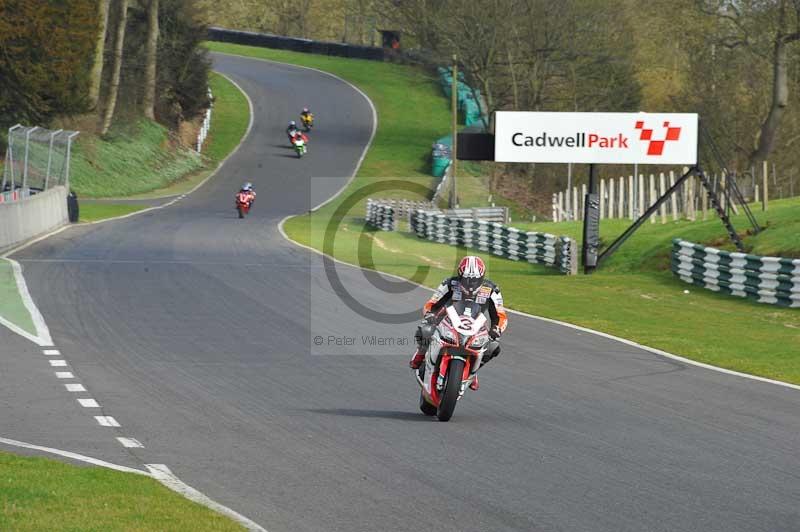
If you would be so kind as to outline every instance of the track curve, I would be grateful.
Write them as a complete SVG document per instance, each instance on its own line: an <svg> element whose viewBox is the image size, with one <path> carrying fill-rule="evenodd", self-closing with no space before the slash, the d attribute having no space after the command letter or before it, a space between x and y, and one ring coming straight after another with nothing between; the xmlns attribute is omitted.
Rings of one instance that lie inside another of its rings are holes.
<svg viewBox="0 0 800 532"><path fill-rule="evenodd" d="M346 310L330 287L318 255L291 245L280 236L276 223L286 215L304 211L335 193L347 180L372 132L371 110L364 98L343 82L307 69L216 54L214 68L231 77L252 97L256 120L248 139L211 182L172 207L125 220L67 231L16 254L54 337L95 396L145 447L118 457L96 429L72 430L67 437L17 419L13 429L77 451L90 445L95 456L119 463L164 463L186 482L272 531L478 530L785 531L800 529L800 393L729 376L659 357L643 350L554 324L513 316L501 356L482 373L482 390L466 398L450 424L432 422L416 412L416 386L406 366L409 348L359 350L360 356L335 356L340 350L314 351L311 338L354 331L397 336L396 327L375 324ZM418 288L388 298L355 268L341 266L339 277L369 305L402 311L419 305L429 292ZM303 105L314 106L319 120L308 157L296 161L284 145L283 124ZM242 223L233 218L232 194L243 180L253 181L259 194L252 216ZM42 406L31 400L28 414L33 420Z"/></svg>

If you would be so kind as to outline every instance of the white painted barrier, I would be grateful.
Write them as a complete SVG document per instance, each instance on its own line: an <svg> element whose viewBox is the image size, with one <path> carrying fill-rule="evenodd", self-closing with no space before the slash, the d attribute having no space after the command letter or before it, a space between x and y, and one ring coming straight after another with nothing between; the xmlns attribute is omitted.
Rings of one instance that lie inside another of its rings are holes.
<svg viewBox="0 0 800 532"><path fill-rule="evenodd" d="M67 189L63 186L57 186L43 192L12 202L0 203L0 250L21 242L54 229L68 222L67 197Z"/></svg>

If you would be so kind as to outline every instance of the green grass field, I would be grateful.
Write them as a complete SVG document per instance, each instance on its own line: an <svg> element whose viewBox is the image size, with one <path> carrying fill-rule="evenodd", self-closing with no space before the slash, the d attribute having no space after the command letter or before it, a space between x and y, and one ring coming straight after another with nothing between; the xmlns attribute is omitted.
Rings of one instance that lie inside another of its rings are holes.
<svg viewBox="0 0 800 532"><path fill-rule="evenodd" d="M170 530L215 531L240 531L244 529L231 520L187 499L148 477L96 467L78 467L43 458L21 457L0 451L0 530L19 532L60 531L101 532L119 531L156 532Z"/></svg>
<svg viewBox="0 0 800 532"><path fill-rule="evenodd" d="M669 270L669 250L673 236L708 243L724 243L725 233L721 222L709 214L709 221L645 225L601 270L590 276L566 277L542 267L486 256L490 277L502 286L510 308L599 330L714 365L800 384L800 312L711 293L682 283ZM335 214L336 209L361 188L395 177L411 177L407 181L429 187L433 181L426 176L430 142L448 130L447 101L424 75L409 67L216 43L209 43L210 49L319 68L340 75L366 92L378 108L379 125L375 142L358 174L345 193L319 211L288 220L284 227L290 238L321 251L332 220L335 231L334 255L343 261L403 276L432 287L453 271L454 262L465 250L423 241L403 230L390 233L364 230L364 200L357 202L348 212ZM757 214L767 230L746 242L757 253L796 253L800 248L797 228L800 212L798 201L771 202L770 212ZM580 236L580 224L519 224L520 228ZM628 225L623 221L603 221L601 235L607 244ZM408 191L372 193L372 197L413 197ZM478 197L486 191L474 182L470 194ZM736 219L739 230L747 229L740 218Z"/></svg>

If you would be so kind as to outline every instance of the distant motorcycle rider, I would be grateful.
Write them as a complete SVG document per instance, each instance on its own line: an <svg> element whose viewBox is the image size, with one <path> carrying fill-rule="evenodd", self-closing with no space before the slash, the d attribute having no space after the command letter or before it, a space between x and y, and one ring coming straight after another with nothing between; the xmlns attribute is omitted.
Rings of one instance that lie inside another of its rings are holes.
<svg viewBox="0 0 800 532"><path fill-rule="evenodd" d="M500 353L500 346L497 340L507 327L507 315L503 305L503 298L499 288L491 281L485 278L485 264L478 256L466 256L460 262L457 269L457 275L444 280L433 295L423 306L424 318L415 335L417 350L409 364L412 369L418 369L423 364L430 337L426 332L432 332L432 325L438 324L444 314L443 310L451 300L472 299L481 306L481 312L488 312L490 319L489 335L493 341L484 353L482 364L486 363ZM470 387L475 391L479 388L476 374Z"/></svg>
<svg viewBox="0 0 800 532"><path fill-rule="evenodd" d="M256 194L251 183L247 181L242 187L236 196L237 201L241 201L243 203L247 203L248 207L251 207L255 200Z"/></svg>
<svg viewBox="0 0 800 532"><path fill-rule="evenodd" d="M294 135L298 130L296 123L293 119L292 121L290 121L286 130L287 135L291 140L294 136Z"/></svg>

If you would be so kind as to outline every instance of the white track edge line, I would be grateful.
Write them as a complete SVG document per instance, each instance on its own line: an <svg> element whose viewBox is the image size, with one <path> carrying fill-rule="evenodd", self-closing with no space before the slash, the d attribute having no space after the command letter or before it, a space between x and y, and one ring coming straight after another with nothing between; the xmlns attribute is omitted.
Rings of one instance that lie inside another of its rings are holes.
<svg viewBox="0 0 800 532"><path fill-rule="evenodd" d="M186 484L174 475L166 465L162 464L145 464L151 476L170 489L180 494L186 498L207 507L236 521L251 531L258 532L267 532L264 528L248 518L229 508L211 499L199 491Z"/></svg>
<svg viewBox="0 0 800 532"><path fill-rule="evenodd" d="M642 344L604 332L550 318L543 317L512 309L507 307L508 311L515 314L596 335L647 351L651 353L691 365L737 377L758 381L800 391L800 385L790 383L728 369L697 361ZM289 215L282 219L278 225L279 232L288 242L327 257L337 263L358 269L375 272L382 275L394 278L433 292L431 288L394 274L366 268L335 258L316 249L291 239L286 233L283 226L287 220L298 215Z"/></svg>
<svg viewBox="0 0 800 532"><path fill-rule="evenodd" d="M332 73L312 67L304 66L286 62L216 51L212 51L212 53L283 65L314 71L331 77L349 86L364 98L369 105L372 113L372 128L370 136L361 155L354 168L352 174L344 185L332 196L315 207L311 208L309 212L313 212L317 210L335 199L345 191L350 184L355 178L371 146L377 131L378 123L378 116L376 108L371 100L362 90L352 83Z"/></svg>
<svg viewBox="0 0 800 532"><path fill-rule="evenodd" d="M42 347L49 347L53 346L51 335L42 315L36 306L29 292L19 263L12 259L3 257L11 265L16 284L17 290L22 300L24 305L30 316L36 329L36 336L28 334L21 334L26 338L32 341ZM9 327L13 331L19 334L21 332L21 328L14 326L9 326L10 322L6 319L0 318L0 322Z"/></svg>
<svg viewBox="0 0 800 532"><path fill-rule="evenodd" d="M42 343L41 339L36 336L32 335L6 319L0 316L0 324L6 327L15 333L36 344L40 346L45 347Z"/></svg>
<svg viewBox="0 0 800 532"><path fill-rule="evenodd" d="M142 470L109 462L70 451L43 446L6 438L0 436L0 443L9 446L30 449L52 454L93 465L126 473L130 473L153 478L169 488L190 500L205 506L238 522L250 530L258 532L267 532L264 528L249 519L229 508L211 499L199 491L186 484L179 479L163 464L145 464L149 471Z"/></svg>
<svg viewBox="0 0 800 532"><path fill-rule="evenodd" d="M88 463L94 465L104 467L122 472L133 473L145 476L151 476L148 472L126 466L119 465L69 451L36 445L11 439L0 437L0 443L11 446L20 447L49 453Z"/></svg>

